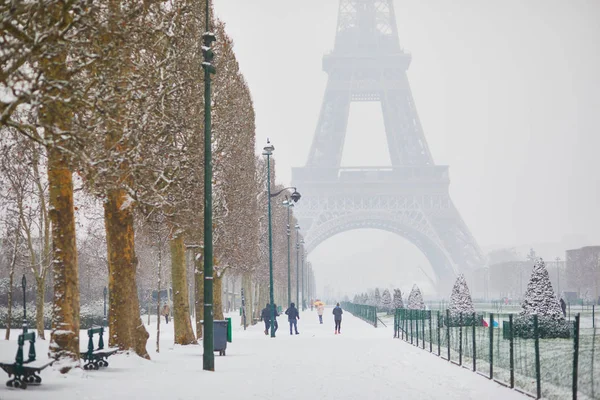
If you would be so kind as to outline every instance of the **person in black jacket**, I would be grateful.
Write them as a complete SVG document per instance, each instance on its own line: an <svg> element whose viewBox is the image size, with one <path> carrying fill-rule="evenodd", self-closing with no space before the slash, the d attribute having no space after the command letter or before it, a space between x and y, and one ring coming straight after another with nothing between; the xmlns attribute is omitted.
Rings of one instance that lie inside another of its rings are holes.
<svg viewBox="0 0 600 400"><path fill-rule="evenodd" d="M297 320L299 320L299 313L297 308L296 308L294 303L292 302L289 307L285 312L286 315L288 315L288 319L290 327L290 335L292 335L292 327L294 328L295 332L295 334L299 334L297 327Z"/></svg>
<svg viewBox="0 0 600 400"><path fill-rule="evenodd" d="M337 303L332 312L334 316L335 326L335 334L339 334L340 333L343 310L341 308L339 303Z"/></svg>
<svg viewBox="0 0 600 400"><path fill-rule="evenodd" d="M265 308L261 311L261 320L263 320L265 324L265 335L268 335L268 333L270 326L270 317L269 304L267 303Z"/></svg>

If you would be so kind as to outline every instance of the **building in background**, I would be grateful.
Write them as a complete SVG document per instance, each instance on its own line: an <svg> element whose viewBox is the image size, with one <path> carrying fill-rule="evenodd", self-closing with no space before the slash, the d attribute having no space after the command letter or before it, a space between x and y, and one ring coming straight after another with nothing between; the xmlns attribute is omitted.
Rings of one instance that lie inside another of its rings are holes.
<svg viewBox="0 0 600 400"><path fill-rule="evenodd" d="M578 298L590 303L591 302L600 303L600 246L588 246L577 249L566 250L566 271L568 287L577 293Z"/></svg>

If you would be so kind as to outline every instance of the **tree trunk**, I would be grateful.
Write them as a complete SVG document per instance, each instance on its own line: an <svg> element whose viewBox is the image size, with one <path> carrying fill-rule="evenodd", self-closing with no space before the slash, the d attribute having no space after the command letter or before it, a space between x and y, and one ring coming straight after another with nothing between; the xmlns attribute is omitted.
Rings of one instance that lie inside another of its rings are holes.
<svg viewBox="0 0 600 400"><path fill-rule="evenodd" d="M48 151L48 173L50 216L52 231L52 252L54 283L53 315L51 341L49 348L50 358L59 358L58 365L61 373L67 373L72 367L79 366L79 285L77 255L73 201L73 188L71 171L67 168L68 160L57 147L51 147ZM58 112L51 117L58 118L65 113ZM52 114L52 110L46 110L47 114ZM54 108L60 109L58 105Z"/></svg>
<svg viewBox="0 0 600 400"><path fill-rule="evenodd" d="M13 291L14 271L17 260L18 249L19 243L20 220L19 220L17 229L15 231L15 240L13 249L13 253L11 259L9 277L9 285L7 299L8 303L7 318L7 324L5 336L5 340L9 340L10 336L12 313Z"/></svg>
<svg viewBox="0 0 600 400"><path fill-rule="evenodd" d="M171 271L173 286L173 297L174 343L184 345L197 343L195 339L190 317L188 298L187 271L185 260L185 250L183 234L179 234L170 240L171 262Z"/></svg>
<svg viewBox="0 0 600 400"><path fill-rule="evenodd" d="M44 330L44 306L45 288L45 284L44 279L36 274L35 276L37 285L36 292L36 326L39 339L45 339Z"/></svg>
<svg viewBox="0 0 600 400"><path fill-rule="evenodd" d="M109 332L110 330L109 345L124 350L133 349L135 353L144 358L150 359L146 349L146 343L149 335L144 326L140 316L136 282L136 273L137 259L135 254L134 239L133 214L131 205L123 207L125 201L131 200L122 189L113 189L108 191L106 199L104 203L107 250L109 269Z"/></svg>
<svg viewBox="0 0 600 400"><path fill-rule="evenodd" d="M245 307L246 322L247 326L252 325L254 320L252 307L253 303L252 289L251 274L248 272L244 272L242 276L242 287L244 291L245 301Z"/></svg>
<svg viewBox="0 0 600 400"><path fill-rule="evenodd" d="M223 312L222 291L223 276L215 270L213 277L213 302L214 320L223 320L224 318Z"/></svg>
<svg viewBox="0 0 600 400"><path fill-rule="evenodd" d="M196 337L199 339L203 337L203 327L202 322L204 318L204 290L203 267L204 267L202 259L201 260L202 253L198 252L194 258L195 272L194 270L195 288L195 303L196 325Z"/></svg>

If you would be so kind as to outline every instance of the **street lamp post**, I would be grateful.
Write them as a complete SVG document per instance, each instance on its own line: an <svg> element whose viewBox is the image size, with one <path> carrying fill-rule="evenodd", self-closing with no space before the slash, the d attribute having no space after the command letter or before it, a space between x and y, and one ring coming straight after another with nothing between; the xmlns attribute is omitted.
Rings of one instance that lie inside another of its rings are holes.
<svg viewBox="0 0 600 400"><path fill-rule="evenodd" d="M300 254L299 248L300 250L299 233L300 227L297 223L295 226L296 232L296 255L297 260L296 265L297 279L296 283L297 299L297 306L300 307L300 271L299 252Z"/></svg>
<svg viewBox="0 0 600 400"><path fill-rule="evenodd" d="M271 197L275 197L284 191L290 188L283 189L271 195L270 180L270 157L273 153L274 147L267 138L267 146L265 146L262 154L267 156L267 189L268 211L268 230L269 252L269 279L270 311L270 325L271 337L275 337L274 328L275 313L273 285L273 268L272 245L272 231L271 208ZM291 199L296 203L301 197L294 186L294 191L291 195Z"/></svg>
<svg viewBox="0 0 600 400"><path fill-rule="evenodd" d="M290 250L290 238L291 234L290 227L290 207L293 207L294 205L286 196L286 200L283 201L283 205L287 207L287 231L286 229L287 235L287 259L288 275L287 273L288 280L288 284L287 303L288 307L291 302L291 273Z"/></svg>
<svg viewBox="0 0 600 400"><path fill-rule="evenodd" d="M302 245L302 251L301 255L302 263L302 283L301 281L302 287L302 311L306 311L305 302L306 302L305 297L304 274L305 276L304 267L304 261L305 257L304 250L304 240L302 240L300 244Z"/></svg>
<svg viewBox="0 0 600 400"><path fill-rule="evenodd" d="M203 40L202 51L204 58L202 65L205 80L204 109L204 198L204 328L203 351L203 370L214 371L213 314L213 264L212 229L212 184L211 123L211 75L217 71L212 63L214 57L214 53L211 48L212 42L216 41L215 35L210 31L209 0L206 0L206 31L202 36Z"/></svg>

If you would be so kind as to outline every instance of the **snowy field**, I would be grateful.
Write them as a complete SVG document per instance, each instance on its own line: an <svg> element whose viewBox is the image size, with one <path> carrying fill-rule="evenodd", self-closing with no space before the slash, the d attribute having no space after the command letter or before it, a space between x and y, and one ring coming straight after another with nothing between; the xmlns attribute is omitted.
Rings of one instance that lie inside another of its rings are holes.
<svg viewBox="0 0 600 400"><path fill-rule="evenodd" d="M275 339L265 336L262 323L244 330L238 326L239 315L231 315L234 322L233 343L228 343L227 356L221 357L215 354L215 372L202 371L202 346L173 346L173 323L161 324L161 353L155 353L156 321L147 327L151 335L148 344L151 361L125 354L109 357L110 366L97 371L79 370L63 375L51 369L42 371L43 385L31 386L26 390L0 387L0 399L64 399L128 399L141 396L145 399L197 399L210 395L212 399L333 399L337 400L366 399L524 399L523 395L503 387L465 369L460 368L401 341L392 339L392 326L375 328L345 312L341 335L334 335L334 328L330 309L326 309L323 325L318 324L316 312L302 312L298 328L301 334L290 336L287 321L280 317L280 328ZM0 358L13 360L16 352L16 334L8 341L0 341ZM40 359L45 358L48 341L39 341L36 347ZM81 343L87 343L86 331L81 331Z"/></svg>

